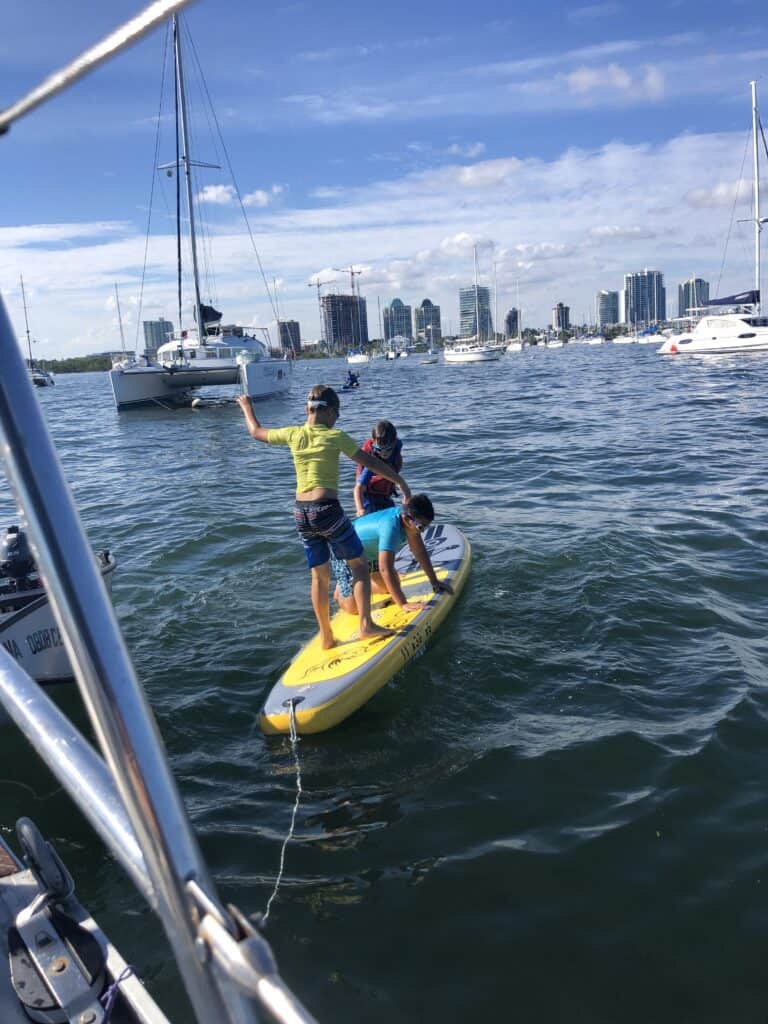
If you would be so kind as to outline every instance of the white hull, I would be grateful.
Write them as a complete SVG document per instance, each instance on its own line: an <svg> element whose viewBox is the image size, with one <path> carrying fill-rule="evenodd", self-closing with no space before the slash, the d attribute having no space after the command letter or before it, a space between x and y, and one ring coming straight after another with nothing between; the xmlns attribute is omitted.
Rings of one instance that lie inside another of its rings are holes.
<svg viewBox="0 0 768 1024"><path fill-rule="evenodd" d="M768 318L755 316L751 314L727 314L718 316L706 316L701 319L693 331L668 337L657 351L659 354L718 355L734 353L764 352L768 351Z"/></svg>
<svg viewBox="0 0 768 1024"><path fill-rule="evenodd" d="M349 365L365 365L370 362L370 358L368 354L364 353L349 353L346 360Z"/></svg>
<svg viewBox="0 0 768 1024"><path fill-rule="evenodd" d="M463 363L497 361L501 356L504 349L480 344L469 344L465 345L458 345L444 350L445 361L451 363Z"/></svg>
<svg viewBox="0 0 768 1024"><path fill-rule="evenodd" d="M518 341L512 341L507 344L506 349L506 353L516 353L522 351L522 343Z"/></svg>
<svg viewBox="0 0 768 1024"><path fill-rule="evenodd" d="M46 592L41 590L38 596L25 606L15 611L0 612L0 642L30 676L39 682L46 683L71 679L73 674ZM117 564L113 556L107 555L101 566L103 579L108 590L111 590L112 574Z"/></svg>
<svg viewBox="0 0 768 1024"><path fill-rule="evenodd" d="M154 404L163 406L187 403L193 390L200 387L241 384L244 392L255 398L264 398L285 393L290 389L294 361L279 359L262 359L240 364L233 360L201 360L199 365L184 364L172 367L163 367L156 364L119 367L109 372L117 410Z"/></svg>

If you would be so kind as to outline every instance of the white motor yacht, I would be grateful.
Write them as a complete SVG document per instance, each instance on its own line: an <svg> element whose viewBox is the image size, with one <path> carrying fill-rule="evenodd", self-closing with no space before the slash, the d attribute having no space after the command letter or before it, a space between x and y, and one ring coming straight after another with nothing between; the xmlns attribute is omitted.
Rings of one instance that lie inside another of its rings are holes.
<svg viewBox="0 0 768 1024"><path fill-rule="evenodd" d="M444 348L444 360L449 363L462 363L495 361L500 359L503 351L502 349L490 344L476 341L471 341L464 343L458 343Z"/></svg>
<svg viewBox="0 0 768 1024"><path fill-rule="evenodd" d="M350 365L367 365L370 361L370 355L361 351L356 351L354 352L349 352L346 358L347 363Z"/></svg>
<svg viewBox="0 0 768 1024"><path fill-rule="evenodd" d="M750 313L726 313L722 314L702 316L692 331L672 335L666 338L658 350L659 354L673 355L680 354L719 354L735 352L757 352L768 351L768 317L755 315Z"/></svg>

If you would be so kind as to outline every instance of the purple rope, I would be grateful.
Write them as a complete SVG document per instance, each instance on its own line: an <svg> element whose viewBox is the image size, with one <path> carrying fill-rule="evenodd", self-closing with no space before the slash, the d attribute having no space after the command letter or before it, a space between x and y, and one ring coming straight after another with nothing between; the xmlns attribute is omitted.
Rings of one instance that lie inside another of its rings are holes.
<svg viewBox="0 0 768 1024"><path fill-rule="evenodd" d="M108 1024L114 1004L117 998L120 984L136 973L132 966L127 965L113 983L107 989L100 999L104 1009L104 1024Z"/></svg>

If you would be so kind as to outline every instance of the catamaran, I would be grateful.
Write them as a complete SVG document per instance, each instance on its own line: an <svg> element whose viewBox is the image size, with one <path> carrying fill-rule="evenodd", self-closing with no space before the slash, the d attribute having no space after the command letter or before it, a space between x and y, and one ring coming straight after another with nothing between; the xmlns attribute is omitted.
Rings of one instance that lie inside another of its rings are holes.
<svg viewBox="0 0 768 1024"><path fill-rule="evenodd" d="M756 352L768 351L768 317L761 316L761 227L768 219L760 215L760 164L759 141L762 140L765 151L765 139L759 113L757 94L757 84L754 80L751 84L752 106L753 179L754 204L752 221L754 230L754 289L708 301L707 305L688 311L700 317L692 330L684 330L667 338L657 352L666 355L688 354L693 355Z"/></svg>
<svg viewBox="0 0 768 1024"><path fill-rule="evenodd" d="M146 355L134 358L121 358L114 363L109 376L118 410L144 405L173 405L188 404L195 389L204 386L240 384L244 393L256 398L263 398L287 392L291 384L293 363L286 355L273 353L269 341L254 336L238 325L223 325L223 314L201 299L196 230L196 205L194 201L191 168L198 164L190 156L190 140L179 22L173 19L174 57L177 103L177 131L182 147L178 161L160 168L176 175L177 194L184 176L194 290L194 326L180 329L159 346L156 360ZM181 254L181 218L177 217L177 252ZM180 257L177 270L180 296L182 270Z"/></svg>

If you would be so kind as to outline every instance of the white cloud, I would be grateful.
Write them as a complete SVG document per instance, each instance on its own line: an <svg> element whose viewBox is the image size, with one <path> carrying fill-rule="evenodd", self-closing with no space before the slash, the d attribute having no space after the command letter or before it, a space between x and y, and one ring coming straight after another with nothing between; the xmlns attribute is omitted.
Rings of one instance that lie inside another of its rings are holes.
<svg viewBox="0 0 768 1024"><path fill-rule="evenodd" d="M454 143L448 147L447 152L449 155L469 158L472 159L479 157L485 152L486 147L484 143L479 142L467 144Z"/></svg>
<svg viewBox="0 0 768 1024"><path fill-rule="evenodd" d="M589 231L589 236L597 241L612 241L643 238L654 238L654 233L645 228L637 226L601 225L593 227Z"/></svg>
<svg viewBox="0 0 768 1024"><path fill-rule="evenodd" d="M206 185L198 194L197 198L199 202L217 205L230 205L235 201L236 195L235 188L231 185Z"/></svg>
<svg viewBox="0 0 768 1024"><path fill-rule="evenodd" d="M620 13L622 9L621 5L611 2L595 4L579 7L572 10L568 13L568 20L573 21L599 19L612 16Z"/></svg>
<svg viewBox="0 0 768 1024"><path fill-rule="evenodd" d="M742 179L737 181L727 182L719 182L710 188L698 188L691 190L685 194L684 199L691 206L695 208L730 207L736 202L740 204L751 202L753 185L751 181Z"/></svg>
<svg viewBox="0 0 768 1024"><path fill-rule="evenodd" d="M273 184L269 190L258 189L244 196L243 201L243 205L263 208L269 206L284 193L285 189L284 185Z"/></svg>

